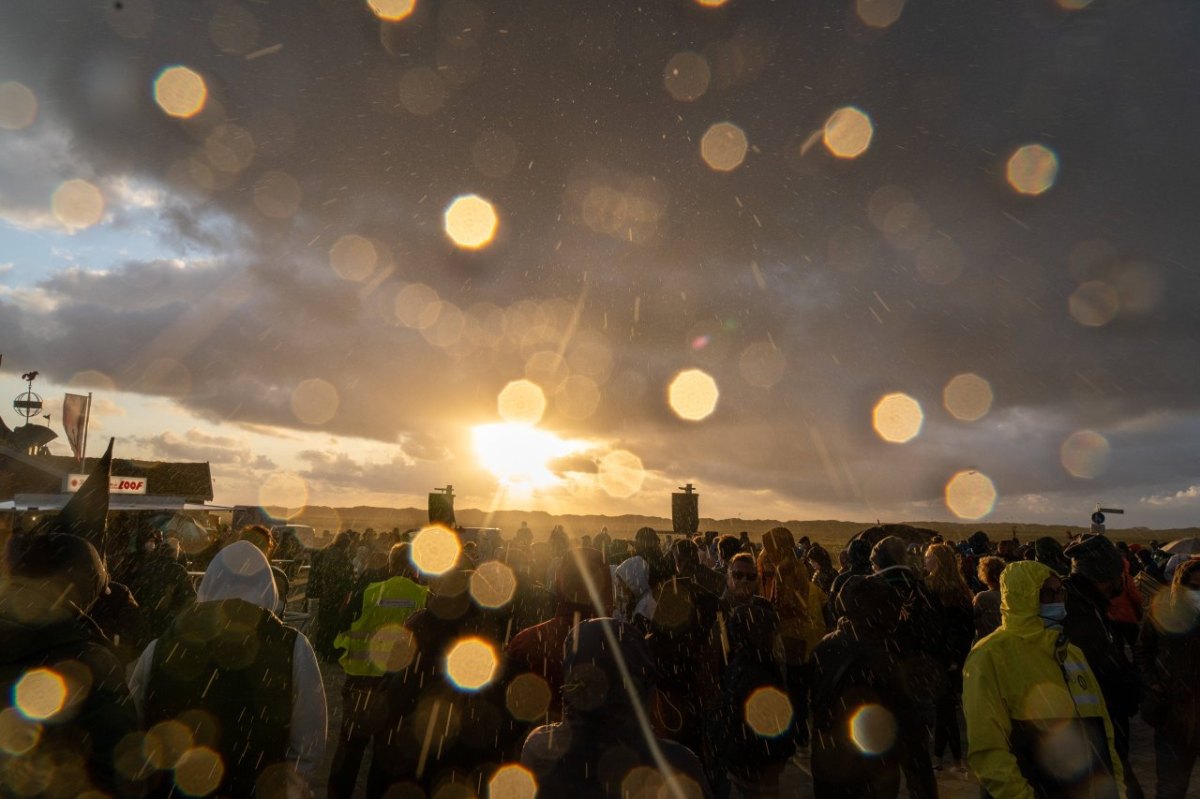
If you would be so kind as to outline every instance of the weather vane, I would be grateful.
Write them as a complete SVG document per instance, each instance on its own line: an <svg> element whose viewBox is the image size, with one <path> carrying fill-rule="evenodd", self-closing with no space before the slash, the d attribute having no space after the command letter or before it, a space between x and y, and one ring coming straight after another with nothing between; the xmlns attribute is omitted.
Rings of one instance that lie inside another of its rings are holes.
<svg viewBox="0 0 1200 799"><path fill-rule="evenodd" d="M23 374L21 379L27 381L27 390L16 397L13 403L14 410L28 421L41 413L43 405L41 396L32 391L32 383L38 376L38 371L31 371Z"/></svg>

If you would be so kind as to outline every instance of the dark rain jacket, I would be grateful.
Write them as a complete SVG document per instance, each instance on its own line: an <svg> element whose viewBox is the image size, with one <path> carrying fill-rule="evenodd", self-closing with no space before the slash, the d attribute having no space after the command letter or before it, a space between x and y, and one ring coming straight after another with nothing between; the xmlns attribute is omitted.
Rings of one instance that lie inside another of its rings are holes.
<svg viewBox="0 0 1200 799"><path fill-rule="evenodd" d="M1108 616L1109 600L1087 578L1074 574L1064 581L1067 591L1066 601L1067 615L1064 627L1068 640L1082 651L1098 681L1110 715L1117 718L1128 718L1137 712L1140 696L1140 683L1136 668L1126 652L1124 641L1115 624Z"/></svg>
<svg viewBox="0 0 1200 799"><path fill-rule="evenodd" d="M1142 705L1142 715L1147 722L1173 739L1190 752L1200 751L1200 610L1189 601L1185 587L1175 584L1170 590L1160 592L1144 617L1139 639L1139 663L1144 683L1149 689Z"/></svg>
<svg viewBox="0 0 1200 799"><path fill-rule="evenodd" d="M10 613L7 606L0 611L0 711L6 745L0 749L0 796L80 796L92 788L113 795L136 795L137 786L123 778L115 766L115 753L122 739L139 728L135 708L123 677L123 668L99 631L88 619L61 618L51 621L30 621L27 614ZM22 715L14 687L26 674L35 669L50 669L68 689L61 708L41 721ZM30 748L21 752L24 740ZM46 767L51 762L58 764L57 768Z"/></svg>
<svg viewBox="0 0 1200 799"><path fill-rule="evenodd" d="M699 760L683 745L655 737L649 724L646 705L655 680L653 661L637 627L610 619L596 619L581 623L571 636L576 645L564 658L566 680L564 722L537 727L525 741L520 761L536 775L540 795L578 799L620 799L632 795L673 796L666 786L667 779L677 780L684 797L712 797ZM626 669L623 673L611 644L615 641ZM640 780L632 786L626 780L632 774Z"/></svg>

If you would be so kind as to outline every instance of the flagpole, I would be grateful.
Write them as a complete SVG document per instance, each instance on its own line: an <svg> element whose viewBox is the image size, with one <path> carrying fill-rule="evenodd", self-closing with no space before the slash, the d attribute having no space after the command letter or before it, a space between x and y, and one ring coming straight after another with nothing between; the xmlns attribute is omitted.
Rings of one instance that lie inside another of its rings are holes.
<svg viewBox="0 0 1200 799"><path fill-rule="evenodd" d="M90 412L92 401L92 392L89 392L87 406L85 414L85 426L83 440L80 455L80 466L83 467L85 463L87 441L90 422Z"/></svg>

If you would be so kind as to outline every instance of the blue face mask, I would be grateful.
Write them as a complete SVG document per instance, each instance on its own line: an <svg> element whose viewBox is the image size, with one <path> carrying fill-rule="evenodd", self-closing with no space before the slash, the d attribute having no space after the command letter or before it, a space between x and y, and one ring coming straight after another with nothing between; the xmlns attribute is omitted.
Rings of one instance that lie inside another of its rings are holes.
<svg viewBox="0 0 1200 799"><path fill-rule="evenodd" d="M1039 617L1043 620L1045 627L1052 629L1062 629L1064 621L1066 617L1066 610L1065 603L1060 602L1058 603L1042 603L1039 607Z"/></svg>

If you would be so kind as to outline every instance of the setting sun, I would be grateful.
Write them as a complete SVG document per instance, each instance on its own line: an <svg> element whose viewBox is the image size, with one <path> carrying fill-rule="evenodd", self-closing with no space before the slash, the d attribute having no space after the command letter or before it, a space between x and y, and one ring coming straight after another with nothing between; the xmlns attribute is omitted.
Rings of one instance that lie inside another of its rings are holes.
<svg viewBox="0 0 1200 799"><path fill-rule="evenodd" d="M551 432L523 423L496 423L477 426L473 429L474 448L480 463L507 484L524 484L535 487L552 485L561 481L549 468L549 462L580 450L582 446L579 442L563 440Z"/></svg>

